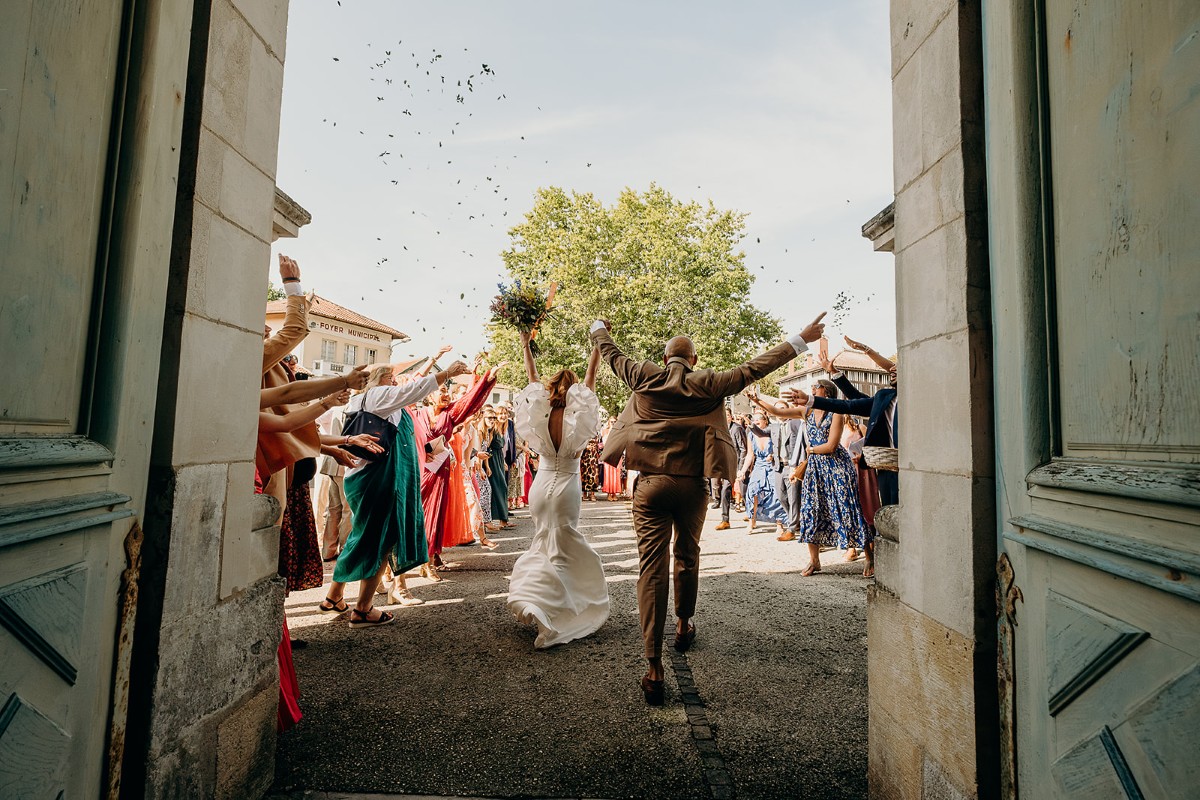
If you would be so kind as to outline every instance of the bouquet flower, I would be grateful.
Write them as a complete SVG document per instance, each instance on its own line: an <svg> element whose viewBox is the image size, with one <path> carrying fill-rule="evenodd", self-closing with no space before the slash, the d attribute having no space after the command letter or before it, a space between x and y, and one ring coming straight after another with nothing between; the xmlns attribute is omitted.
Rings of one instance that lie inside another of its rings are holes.
<svg viewBox="0 0 1200 800"><path fill-rule="evenodd" d="M491 304L492 322L514 328L522 332L528 332L535 340L538 328L550 313L557 287L555 283L550 284L548 291L544 292L534 285L517 279L511 285L497 284L500 291ZM536 343L531 341L531 349L536 353Z"/></svg>

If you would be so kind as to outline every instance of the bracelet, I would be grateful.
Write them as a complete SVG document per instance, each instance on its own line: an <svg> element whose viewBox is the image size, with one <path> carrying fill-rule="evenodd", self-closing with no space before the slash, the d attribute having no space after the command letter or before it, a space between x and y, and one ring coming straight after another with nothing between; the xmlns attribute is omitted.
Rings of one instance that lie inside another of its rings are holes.
<svg viewBox="0 0 1200 800"><path fill-rule="evenodd" d="M282 281L284 283L299 283L301 279L297 277L289 277L287 278L283 278Z"/></svg>

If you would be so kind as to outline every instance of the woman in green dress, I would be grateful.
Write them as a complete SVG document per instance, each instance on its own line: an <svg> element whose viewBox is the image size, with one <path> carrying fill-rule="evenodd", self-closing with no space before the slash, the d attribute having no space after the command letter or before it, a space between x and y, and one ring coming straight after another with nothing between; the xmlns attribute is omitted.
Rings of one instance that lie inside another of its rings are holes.
<svg viewBox="0 0 1200 800"><path fill-rule="evenodd" d="M505 435L507 427L507 418L502 419L495 411L489 411L484 420L489 426L488 431L491 436L488 447L490 461L491 509L493 521L501 523L501 528L514 527L509 520L508 495L508 467L505 460Z"/></svg>
<svg viewBox="0 0 1200 800"><path fill-rule="evenodd" d="M351 611L350 628L377 626L392 621L392 614L372 607L375 591L389 562L403 591L402 573L427 561L427 546L421 497L419 464L414 437L414 421L405 407L429 395L448 379L471 371L468 365L457 360L446 370L397 387L391 366L376 367L363 392L352 397L346 409L347 416L363 410L384 419L388 424L380 443L386 449L382 455L347 470L343 481L346 500L353 513L353 527L336 564L329 593L318 609L329 614ZM360 580L360 591L355 607L349 610L343 598L345 583Z"/></svg>

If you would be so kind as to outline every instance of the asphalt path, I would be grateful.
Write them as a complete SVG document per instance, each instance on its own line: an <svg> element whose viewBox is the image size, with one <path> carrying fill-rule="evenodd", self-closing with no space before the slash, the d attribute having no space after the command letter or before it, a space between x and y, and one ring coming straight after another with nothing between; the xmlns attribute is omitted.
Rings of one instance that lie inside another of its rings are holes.
<svg viewBox="0 0 1200 800"><path fill-rule="evenodd" d="M847 564L838 550L822 553L823 572L801 578L807 548L795 542L780 543L768 528L749 536L740 514L729 531L713 531L719 512L711 511L703 534L696 643L686 655L667 658L667 701L663 708L646 707L636 682L644 672L635 595L637 553L628 502L584 502L581 529L604 559L612 602L611 617L595 635L542 652L533 648L534 630L515 621L505 606L508 575L534 532L527 511L515 514L516 528L495 534L501 548L490 552L475 546L456 547L442 555L453 566L440 584L410 577L410 589L427 603L416 607L382 606L396 614L396 622L374 629L349 629L345 619L316 612L324 589L295 593L286 600L291 635L308 643L293 654L301 688L302 722L279 738L274 798L339 798L400 795L499 798L860 798L866 796L867 732L865 594L862 559Z"/></svg>

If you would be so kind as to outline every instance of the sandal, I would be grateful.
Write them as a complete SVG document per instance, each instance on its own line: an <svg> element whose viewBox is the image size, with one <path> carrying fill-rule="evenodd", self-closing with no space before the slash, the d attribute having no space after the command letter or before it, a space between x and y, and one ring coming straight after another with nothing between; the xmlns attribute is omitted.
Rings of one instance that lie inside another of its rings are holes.
<svg viewBox="0 0 1200 800"><path fill-rule="evenodd" d="M370 627L374 627L387 624L393 621L393 615L386 611L380 610L380 616L374 620L370 619L370 615L371 611L363 612L355 608L351 610L351 615L349 623L349 628Z"/></svg>
<svg viewBox="0 0 1200 800"><path fill-rule="evenodd" d="M811 563L804 569L800 573L801 576L806 577L812 576L814 574L821 571L821 566L819 562Z"/></svg>
<svg viewBox="0 0 1200 800"><path fill-rule="evenodd" d="M863 578L873 578L875 573L875 569L874 565L873 560L868 560L866 563L865 568L862 574Z"/></svg>
<svg viewBox="0 0 1200 800"><path fill-rule="evenodd" d="M332 614L344 614L350 609L343 598L335 603L332 599L327 597L319 604L318 609L321 613Z"/></svg>

